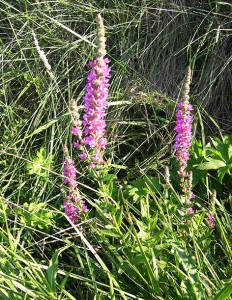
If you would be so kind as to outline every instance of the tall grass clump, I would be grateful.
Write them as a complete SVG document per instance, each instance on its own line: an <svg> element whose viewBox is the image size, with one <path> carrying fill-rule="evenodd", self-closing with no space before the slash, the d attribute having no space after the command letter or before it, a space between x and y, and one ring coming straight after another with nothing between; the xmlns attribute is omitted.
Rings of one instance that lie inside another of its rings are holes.
<svg viewBox="0 0 232 300"><path fill-rule="evenodd" d="M232 198L231 171L232 167L231 102L230 66L231 62L231 4L227 1L114 1L19 1L0 1L1 16L0 43L1 47L0 126L0 299L61 299L171 299L231 299L232 224L231 220Z"/></svg>

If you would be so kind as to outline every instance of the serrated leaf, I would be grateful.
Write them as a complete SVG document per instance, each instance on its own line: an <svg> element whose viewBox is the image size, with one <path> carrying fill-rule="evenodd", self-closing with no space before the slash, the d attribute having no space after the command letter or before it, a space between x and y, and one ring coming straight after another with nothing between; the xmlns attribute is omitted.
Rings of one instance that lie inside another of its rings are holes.
<svg viewBox="0 0 232 300"><path fill-rule="evenodd" d="M212 149L211 151L211 148L210 151L207 151L208 155L210 158L210 159L221 160L223 161L224 159L223 155L222 154L222 153L215 149ZM206 149L208 150L209 150L209 149Z"/></svg>

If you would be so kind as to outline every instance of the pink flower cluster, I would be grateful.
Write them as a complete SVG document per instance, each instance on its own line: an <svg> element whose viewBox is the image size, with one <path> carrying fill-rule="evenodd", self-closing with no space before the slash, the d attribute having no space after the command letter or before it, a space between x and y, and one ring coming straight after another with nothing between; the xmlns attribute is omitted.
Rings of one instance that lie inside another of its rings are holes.
<svg viewBox="0 0 232 300"><path fill-rule="evenodd" d="M67 159L63 162L64 168L64 175L65 177L63 182L69 186L69 196L67 196L65 201L64 202L65 213L71 221L73 223L77 222L79 220L81 212L85 213L87 211L87 207L85 204L85 202L80 200L79 194L77 188L76 173L76 169L74 165L74 161L70 160L71 159Z"/></svg>
<svg viewBox="0 0 232 300"><path fill-rule="evenodd" d="M189 149L191 145L193 115L192 117L191 111L193 110L192 106L189 102L189 90L191 78L191 70L188 66L186 74L186 78L183 91L182 101L177 104L176 123L174 129L177 133L175 138L174 149L176 149L176 158L179 163L179 170L178 172L181 179L181 183L182 191L184 194L185 206L191 206L192 204L191 198L192 199L196 197L192 191L192 172L186 172L187 164L188 166L188 161L190 156ZM194 213L194 209L191 207L189 207L187 213L190 215Z"/></svg>
<svg viewBox="0 0 232 300"><path fill-rule="evenodd" d="M191 206L188 210L188 212L187 212L189 215L194 213L194 210Z"/></svg>
<svg viewBox="0 0 232 300"><path fill-rule="evenodd" d="M91 157L91 161L89 167L94 168L96 164L103 164L104 162L102 155L102 149L105 149L107 142L106 138L104 137L106 130L106 126L105 117L106 113L105 111L108 106L107 100L110 74L110 69L108 65L110 61L108 58L101 57L88 64L93 68L90 72L87 77L86 94L83 99L84 103L84 111L83 120L82 124L86 126L83 133L83 137L81 140L74 142L74 148L80 147L81 149L83 145L88 146L89 149L92 149ZM71 133L74 135L78 136L81 130L81 129L78 125L77 127L73 127ZM85 151L78 156L84 160L89 155L85 147Z"/></svg>
<svg viewBox="0 0 232 300"><path fill-rule="evenodd" d="M176 158L177 160L180 164L179 174L182 178L186 176L184 172L187 166L187 163L189 159L189 147L191 146L192 128L192 124L193 118L191 114L191 112L193 109L191 104L183 102L181 102L176 105L179 109L176 114L176 124L175 128L174 128L177 134L175 138L175 142L174 147L176 150Z"/></svg>
<svg viewBox="0 0 232 300"><path fill-rule="evenodd" d="M69 185L70 188L75 188L77 187L76 176L76 169L74 163L75 162L70 160L66 160L63 162L64 168L64 177L65 175L64 182L65 184Z"/></svg>
<svg viewBox="0 0 232 300"><path fill-rule="evenodd" d="M108 96L108 91L109 83L108 83L110 76L109 74L110 70L108 66L109 60L108 58L101 59L101 64L96 60L88 64L93 68L90 72L87 78L87 82L86 89L87 92L84 98L84 109L85 113L83 117L83 124L86 125L84 132L84 143L91 148L95 148L96 152L92 159L98 163L101 163L102 156L101 155L101 149L104 149L107 143L106 138L104 137L106 125L104 118L106 114L105 111L108 106L108 102L106 100Z"/></svg>
<svg viewBox="0 0 232 300"><path fill-rule="evenodd" d="M215 226L215 219L213 215L211 213L206 220L206 222L210 228L214 228Z"/></svg>

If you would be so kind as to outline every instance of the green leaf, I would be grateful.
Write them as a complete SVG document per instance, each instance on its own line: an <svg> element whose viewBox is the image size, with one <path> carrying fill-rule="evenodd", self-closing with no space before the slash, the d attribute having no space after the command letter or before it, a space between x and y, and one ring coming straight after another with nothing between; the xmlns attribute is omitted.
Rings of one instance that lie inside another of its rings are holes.
<svg viewBox="0 0 232 300"><path fill-rule="evenodd" d="M36 157L31 158L31 162L27 162L26 165L27 170L28 168L28 173L31 174L36 174L36 175L44 177L47 176L47 172L46 169L49 169L52 161L52 157L46 155L46 149L43 147L42 146L38 152L37 150Z"/></svg>
<svg viewBox="0 0 232 300"><path fill-rule="evenodd" d="M225 135L222 142L217 138L211 138L211 140L214 146L219 153L223 160L225 160L227 162L229 161L232 155L232 136Z"/></svg>
<svg viewBox="0 0 232 300"><path fill-rule="evenodd" d="M229 144L228 149L228 154L230 160L232 157L232 144Z"/></svg>
<svg viewBox="0 0 232 300"><path fill-rule="evenodd" d="M139 239L143 240L141 241L146 240L149 238L149 235L146 231L140 230L137 235Z"/></svg>
<svg viewBox="0 0 232 300"><path fill-rule="evenodd" d="M219 169L218 170L218 177L221 184L222 182L222 181L226 173L228 173L229 169L229 168L230 167L226 166L224 167L223 167Z"/></svg>
<svg viewBox="0 0 232 300"><path fill-rule="evenodd" d="M50 261L49 266L47 272L47 277L50 289L54 294L56 291L56 278L58 270L58 257L60 254L62 252L70 246L68 245L56 251L53 255L51 260Z"/></svg>
<svg viewBox="0 0 232 300"><path fill-rule="evenodd" d="M62 293L66 295L67 297L68 295L68 299L71 300L76 300L76 298L71 295L68 291L64 290L62 290Z"/></svg>
<svg viewBox="0 0 232 300"><path fill-rule="evenodd" d="M211 140L215 148L219 147L218 146L221 142L219 138L217 137L213 138L211 138Z"/></svg>
<svg viewBox="0 0 232 300"><path fill-rule="evenodd" d="M229 280L231 281L227 283L218 293L213 299L214 300L225 300L229 298L229 297L232 293L232 280Z"/></svg>
<svg viewBox="0 0 232 300"><path fill-rule="evenodd" d="M50 288L53 293L57 292L56 291L56 277L58 270L58 259L59 251L56 251L53 255L51 261L50 259L49 267L47 271L47 277Z"/></svg>
<svg viewBox="0 0 232 300"><path fill-rule="evenodd" d="M201 158L204 157L203 154L202 145L201 141L195 140L193 143L193 155L195 159Z"/></svg>
<svg viewBox="0 0 232 300"><path fill-rule="evenodd" d="M150 278L150 282L152 286L152 288L156 291L156 295L159 296L161 295L161 291L160 289L159 282L155 276L155 275L149 263L148 258L144 250L144 248L141 243L134 227L133 228L133 232L138 244L139 248L144 259L144 263L146 267L146 270Z"/></svg>
<svg viewBox="0 0 232 300"><path fill-rule="evenodd" d="M196 299L202 299L203 288L202 285L198 272L197 266L196 266L194 257L188 254L186 254L186 250L179 244L176 242L172 242L172 245L175 250L177 257L179 261L182 265L188 276L184 279L186 280L186 283L190 284L194 293L196 297Z"/></svg>
<svg viewBox="0 0 232 300"><path fill-rule="evenodd" d="M208 159L208 162L206 162L199 166L198 169L203 170L209 170L211 169L216 170L227 165L226 164L224 161L220 160L212 159Z"/></svg>
<svg viewBox="0 0 232 300"><path fill-rule="evenodd" d="M156 211L150 220L150 228L151 230L155 230L157 227L157 223L159 215L158 211Z"/></svg>
<svg viewBox="0 0 232 300"><path fill-rule="evenodd" d="M128 167L123 165L111 164L110 166L115 169L122 169L126 170Z"/></svg>
<svg viewBox="0 0 232 300"><path fill-rule="evenodd" d="M0 299L9 300L10 299L7 293L7 296L6 294L4 294L8 292L6 291L3 289L4 290L0 290L0 295L2 298Z"/></svg>
<svg viewBox="0 0 232 300"><path fill-rule="evenodd" d="M117 225L120 226L122 222L123 212L123 207L122 204L117 212L116 217L116 219Z"/></svg>
<svg viewBox="0 0 232 300"><path fill-rule="evenodd" d="M101 233L106 236L109 236L117 238L121 238L121 236L117 231L113 230L101 230Z"/></svg>

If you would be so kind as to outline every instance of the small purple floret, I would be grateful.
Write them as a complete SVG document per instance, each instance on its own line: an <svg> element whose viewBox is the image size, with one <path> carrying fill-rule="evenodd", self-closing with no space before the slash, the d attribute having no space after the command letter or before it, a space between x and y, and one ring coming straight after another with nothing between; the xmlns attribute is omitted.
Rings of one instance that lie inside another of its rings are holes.
<svg viewBox="0 0 232 300"><path fill-rule="evenodd" d="M194 209L191 207L190 209L189 207L188 213L189 215L194 213Z"/></svg>
<svg viewBox="0 0 232 300"><path fill-rule="evenodd" d="M74 126L71 131L71 135L72 134L76 136L80 133L78 132L82 132L80 131L82 130L80 126Z"/></svg>
<svg viewBox="0 0 232 300"><path fill-rule="evenodd" d="M210 228L214 228L215 226L215 219L213 215L211 214L207 217L206 222Z"/></svg>

